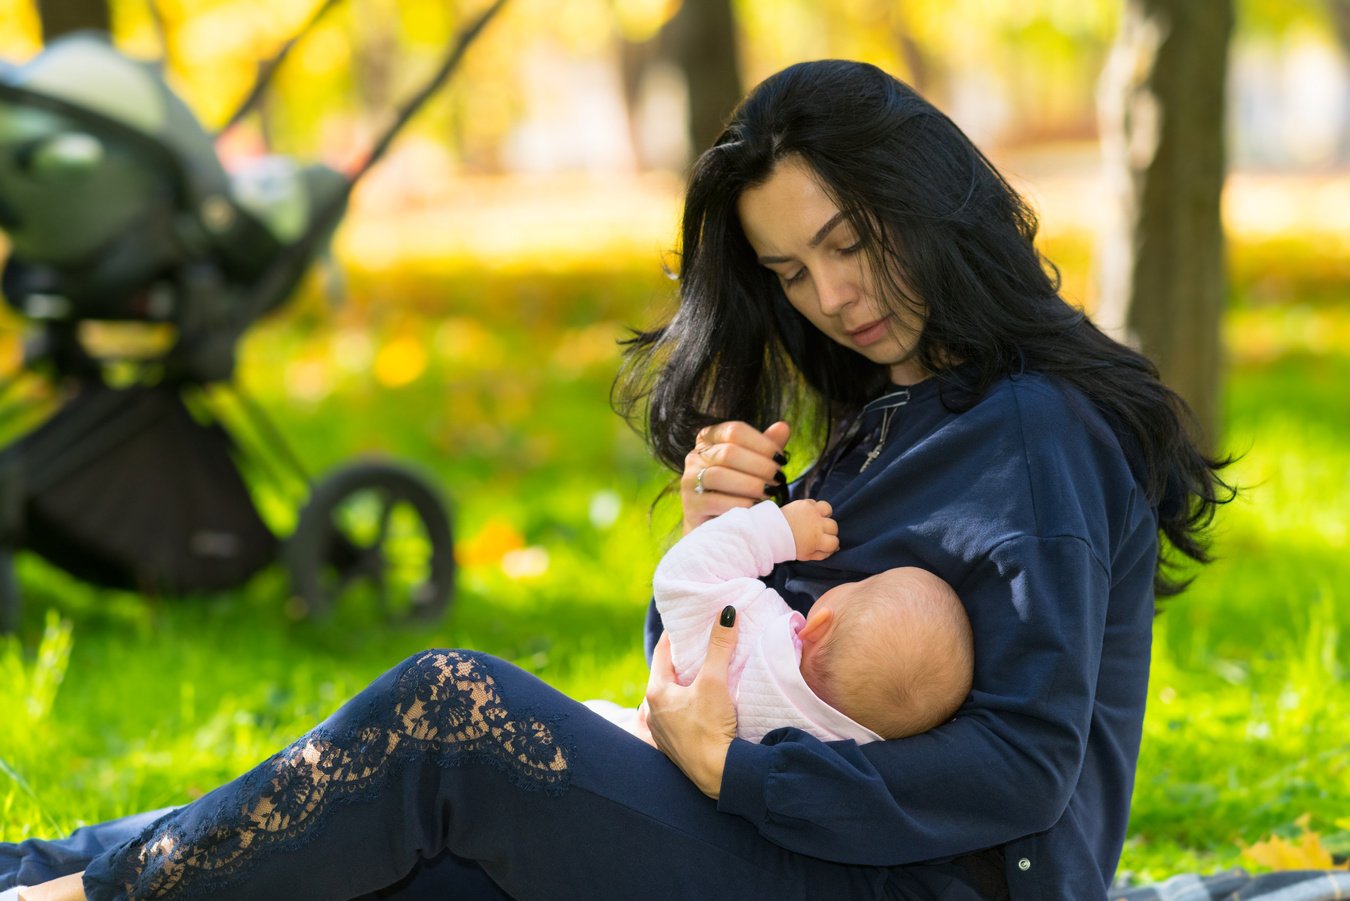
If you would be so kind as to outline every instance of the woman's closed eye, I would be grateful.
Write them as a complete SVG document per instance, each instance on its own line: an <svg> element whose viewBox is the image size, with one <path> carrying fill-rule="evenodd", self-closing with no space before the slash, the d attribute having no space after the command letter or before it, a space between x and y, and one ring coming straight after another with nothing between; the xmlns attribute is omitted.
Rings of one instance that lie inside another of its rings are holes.
<svg viewBox="0 0 1350 901"><path fill-rule="evenodd" d="M780 274L780 279L785 288L791 286L802 281L808 273L807 267L802 267L790 275ZM842 256L851 256L861 251L865 245L861 239L839 249L835 252Z"/></svg>

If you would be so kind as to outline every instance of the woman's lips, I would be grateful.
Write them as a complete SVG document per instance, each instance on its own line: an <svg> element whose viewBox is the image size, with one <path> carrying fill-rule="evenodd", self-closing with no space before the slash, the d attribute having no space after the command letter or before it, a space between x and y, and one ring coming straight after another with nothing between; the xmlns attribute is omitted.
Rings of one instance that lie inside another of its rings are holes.
<svg viewBox="0 0 1350 901"><path fill-rule="evenodd" d="M880 341L889 334L888 317L884 317L856 330L847 333L850 340L856 347L865 347Z"/></svg>

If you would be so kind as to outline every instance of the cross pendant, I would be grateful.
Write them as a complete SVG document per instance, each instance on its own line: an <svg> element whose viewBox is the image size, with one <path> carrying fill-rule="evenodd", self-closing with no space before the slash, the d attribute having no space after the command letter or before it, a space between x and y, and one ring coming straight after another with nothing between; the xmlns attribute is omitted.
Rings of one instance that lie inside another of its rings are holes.
<svg viewBox="0 0 1350 901"><path fill-rule="evenodd" d="M880 454L882 449L880 443L878 446L874 447L867 455L865 460L859 470L860 473L866 469Z"/></svg>

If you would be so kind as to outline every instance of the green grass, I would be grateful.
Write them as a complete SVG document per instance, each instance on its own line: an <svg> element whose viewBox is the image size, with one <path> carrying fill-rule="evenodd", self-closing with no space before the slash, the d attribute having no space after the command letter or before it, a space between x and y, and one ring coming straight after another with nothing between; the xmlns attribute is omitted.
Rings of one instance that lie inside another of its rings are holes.
<svg viewBox="0 0 1350 901"><path fill-rule="evenodd" d="M312 297L255 332L246 346L240 381L276 419L306 465L318 473L368 453L417 462L453 497L460 546L469 559L449 617L433 627L391 627L366 609L347 607L325 622L296 621L287 614L285 577L273 568L241 590L207 597L153 599L92 589L24 554L18 567L28 600L22 630L0 646L0 841L61 832L83 823L192 798L249 766L312 724L386 668L425 646L469 646L509 658L573 695L636 702L646 678L638 639L651 568L669 537L674 511L648 509L663 480L636 438L608 409L609 384L617 361L612 339L666 299L670 283L640 267L596 272L369 276L353 282L353 303L335 315ZM1240 285L1245 300L1230 318L1235 358L1228 393L1228 446L1244 455L1231 471L1245 493L1221 513L1213 564L1157 620L1153 681L1131 830L1121 869L1142 880L1239 864L1243 845L1291 828L1303 814L1331 848L1350 848L1350 652L1340 636L1350 634L1350 393L1350 355L1342 342L1309 340L1308 316L1315 314L1315 334L1346 334L1345 285L1319 286L1314 310L1260 296L1260 286ZM295 493L256 484L259 504L282 535L294 525ZM534 574L500 565L504 550L527 547ZM1339 291L1342 307L1324 300Z"/></svg>
<svg viewBox="0 0 1350 901"><path fill-rule="evenodd" d="M1350 689L1345 682L1350 656L1342 636L1350 635L1350 559L1346 530L1350 523L1350 401L1342 389L1350 375L1350 357L1342 350L1334 354L1287 353L1235 363L1230 382L1228 410L1229 448L1244 455L1230 470L1245 492L1221 513L1214 550L1219 559L1157 619L1151 694L1128 845L1121 866L1148 880L1186 869L1207 870L1240 863L1240 849L1273 833L1289 834L1302 814L1333 852L1350 852ZM1240 328L1279 333L1285 321L1304 315L1296 308L1268 308L1255 317L1234 317ZM1344 308L1337 315L1342 328L1350 321Z"/></svg>

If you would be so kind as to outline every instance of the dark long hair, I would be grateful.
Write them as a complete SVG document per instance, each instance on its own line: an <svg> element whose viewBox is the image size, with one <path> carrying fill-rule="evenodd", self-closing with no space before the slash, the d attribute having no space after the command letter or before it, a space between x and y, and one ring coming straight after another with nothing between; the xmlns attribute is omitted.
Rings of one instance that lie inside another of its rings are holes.
<svg viewBox="0 0 1350 901"><path fill-rule="evenodd" d="M779 418L807 424L828 454L842 427L888 384L888 369L830 340L790 306L775 275L757 263L736 212L742 191L764 183L787 156L804 160L862 239L882 304L920 310L923 323L916 360L942 382L944 401L955 410L972 405L999 378L1027 370L1050 374L1075 386L1094 404L1120 441L1159 516L1159 529L1175 551L1197 562L1209 561L1205 533L1218 506L1234 494L1217 473L1228 462L1208 457L1192 436L1193 418L1182 399L1163 384L1152 361L1107 336L1059 295L1059 273L1033 246L1038 223L1032 210L954 123L911 88L871 65L843 60L797 64L765 80L744 100L715 144L696 161L686 193L680 253L680 306L668 324L631 337L613 396L616 409L644 430L655 456L678 473L700 427L733 418L764 427ZM1174 574L1175 554L1162 553L1154 584L1159 594L1177 593L1186 583Z"/></svg>

